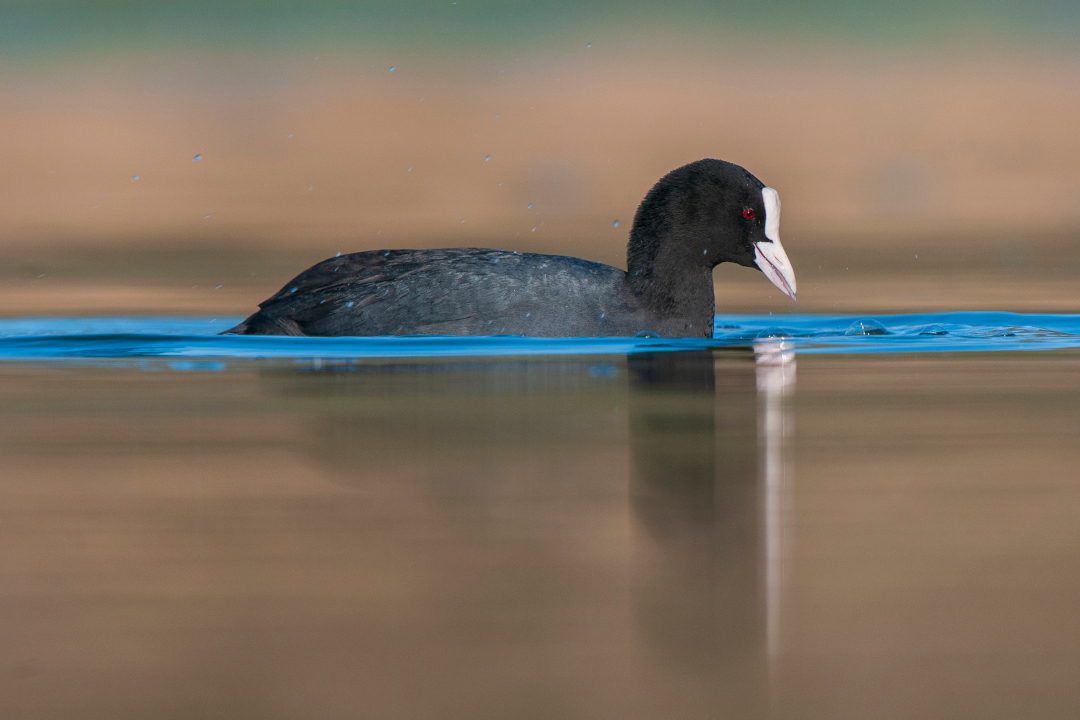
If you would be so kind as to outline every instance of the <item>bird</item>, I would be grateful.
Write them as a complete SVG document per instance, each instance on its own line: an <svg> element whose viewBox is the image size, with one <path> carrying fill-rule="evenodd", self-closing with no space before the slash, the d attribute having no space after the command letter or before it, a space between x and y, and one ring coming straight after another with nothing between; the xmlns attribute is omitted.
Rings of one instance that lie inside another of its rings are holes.
<svg viewBox="0 0 1080 720"><path fill-rule="evenodd" d="M650 189L636 211L627 246L626 270L574 257L478 248L423 249L387 249L339 255L311 266L258 306L259 310L222 334L310 336L501 335L552 337L640 336L678 338L712 338L715 306L712 270L725 261L760 270L784 294L795 300L796 277L779 237L780 194L739 165L707 157L669 172Z"/></svg>

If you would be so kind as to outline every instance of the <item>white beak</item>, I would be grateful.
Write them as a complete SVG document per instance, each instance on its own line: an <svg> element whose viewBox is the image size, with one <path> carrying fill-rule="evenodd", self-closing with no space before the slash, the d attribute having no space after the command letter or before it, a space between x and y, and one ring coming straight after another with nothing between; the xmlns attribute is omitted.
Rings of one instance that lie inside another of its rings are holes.
<svg viewBox="0 0 1080 720"><path fill-rule="evenodd" d="M794 300L796 296L796 282L793 269L779 238L780 202L778 194L774 189L765 186L762 191L765 213L765 235L772 242L762 242L754 243L756 264L777 288Z"/></svg>

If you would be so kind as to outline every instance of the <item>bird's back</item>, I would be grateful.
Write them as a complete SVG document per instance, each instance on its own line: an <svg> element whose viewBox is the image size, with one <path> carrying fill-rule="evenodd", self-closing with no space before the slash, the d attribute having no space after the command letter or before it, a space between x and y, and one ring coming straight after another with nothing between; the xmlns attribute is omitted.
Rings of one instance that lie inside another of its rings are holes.
<svg viewBox="0 0 1080 720"><path fill-rule="evenodd" d="M228 333L312 335L322 336L430 334L478 335L513 334L536 336L585 336L635 334L640 323L621 269L572 257L467 248L454 249L370 251L330 258L308 269L260 305L261 309Z"/></svg>

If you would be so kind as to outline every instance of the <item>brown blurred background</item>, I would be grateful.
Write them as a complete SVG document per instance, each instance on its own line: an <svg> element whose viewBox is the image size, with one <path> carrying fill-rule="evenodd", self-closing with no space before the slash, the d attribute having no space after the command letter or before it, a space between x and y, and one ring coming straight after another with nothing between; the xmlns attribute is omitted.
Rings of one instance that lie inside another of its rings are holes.
<svg viewBox="0 0 1080 720"><path fill-rule="evenodd" d="M635 205L664 172L705 156L741 163L782 195L782 236L799 276L800 300L793 305L755 271L725 266L717 271L719 312L873 312L968 309L1080 312L1080 60L1078 11L1062 3L1038 3L1020 13L994 3L905 5L825 3L811 10L792 3L693 5L474 3L464 1L404 4L239 2L185 4L14 2L0 12L0 311L3 315L125 313L244 313L311 263L335 253L387 247L483 246L574 255L622 266Z"/></svg>

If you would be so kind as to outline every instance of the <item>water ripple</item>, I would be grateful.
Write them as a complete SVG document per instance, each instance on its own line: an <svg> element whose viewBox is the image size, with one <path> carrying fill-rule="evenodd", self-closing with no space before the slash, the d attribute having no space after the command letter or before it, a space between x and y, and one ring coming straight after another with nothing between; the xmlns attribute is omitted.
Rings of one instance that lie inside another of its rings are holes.
<svg viewBox="0 0 1080 720"><path fill-rule="evenodd" d="M865 353L970 352L1080 348L1080 315L1043 315L991 312L960 312L956 313L867 316L827 315L717 315L713 339L611 338L448 337L434 336L321 338L246 336L218 336L218 332L239 322L239 317L168 317L18 318L0 319L0 360L139 358L251 358L340 359L558 355L596 355L689 350L750 345L764 338L781 338L798 353ZM221 369L221 363L173 363L174 369Z"/></svg>

